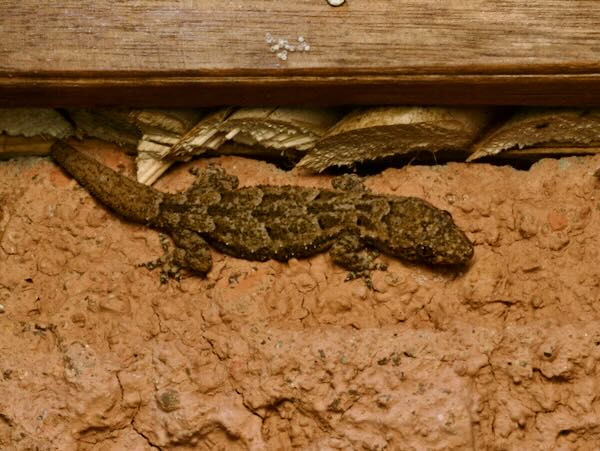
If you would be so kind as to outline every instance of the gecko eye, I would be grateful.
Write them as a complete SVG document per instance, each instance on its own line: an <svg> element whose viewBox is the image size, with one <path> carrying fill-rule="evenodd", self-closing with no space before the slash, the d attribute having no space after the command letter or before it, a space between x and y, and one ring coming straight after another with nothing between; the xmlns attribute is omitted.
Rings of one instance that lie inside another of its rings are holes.
<svg viewBox="0 0 600 451"><path fill-rule="evenodd" d="M433 257L433 250L428 246L423 245L419 245L418 247L417 245L417 252L421 258L426 258L424 259Z"/></svg>

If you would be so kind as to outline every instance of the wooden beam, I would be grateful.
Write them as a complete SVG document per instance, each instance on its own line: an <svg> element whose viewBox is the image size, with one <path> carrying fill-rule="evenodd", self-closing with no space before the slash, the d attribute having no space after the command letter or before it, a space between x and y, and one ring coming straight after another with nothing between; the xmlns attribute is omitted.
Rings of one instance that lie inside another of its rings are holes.
<svg viewBox="0 0 600 451"><path fill-rule="evenodd" d="M600 3L595 0L506 0L492 1L470 0L349 0L341 7L333 8L324 0L134 0L115 2L87 0L47 2L28 0L0 0L0 31L0 104L7 106L65 106L126 104L144 106L175 106L239 104L485 104L600 105ZM282 38L297 50L281 54L286 46L271 50ZM305 43L300 50L300 37Z"/></svg>

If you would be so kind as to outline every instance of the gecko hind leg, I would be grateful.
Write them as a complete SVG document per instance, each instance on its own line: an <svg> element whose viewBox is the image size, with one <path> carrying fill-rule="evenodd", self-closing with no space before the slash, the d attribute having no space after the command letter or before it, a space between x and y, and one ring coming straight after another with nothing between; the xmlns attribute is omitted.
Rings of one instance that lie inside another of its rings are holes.
<svg viewBox="0 0 600 451"><path fill-rule="evenodd" d="M361 241L360 237L354 234L345 234L336 240L329 250L329 254L334 262L345 269L349 271L345 280L348 281L358 278L362 278L368 287L372 289L371 272L375 270L387 270L387 265L383 263L375 261L379 254L379 252L368 247Z"/></svg>
<svg viewBox="0 0 600 451"><path fill-rule="evenodd" d="M180 273L181 269L187 269L200 274L204 275L212 268L212 260L209 247L203 238L198 234L192 231L184 229L173 234L173 239L175 246L171 247L168 237L164 234L160 234L161 245L165 253L157 259L139 265L152 270L159 267L161 268L160 281L164 284L170 279L180 280Z"/></svg>
<svg viewBox="0 0 600 451"><path fill-rule="evenodd" d="M226 173L222 167L211 163L207 168L199 168L195 167L190 169L190 173L197 177L196 179L188 191L192 193L208 189L220 192L230 191L236 189L239 184L239 180L236 176Z"/></svg>

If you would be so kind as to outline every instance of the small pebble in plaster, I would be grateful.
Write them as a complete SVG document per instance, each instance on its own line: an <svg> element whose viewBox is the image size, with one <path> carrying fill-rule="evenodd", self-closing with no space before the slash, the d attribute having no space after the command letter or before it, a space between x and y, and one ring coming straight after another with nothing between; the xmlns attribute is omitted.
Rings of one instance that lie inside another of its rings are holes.
<svg viewBox="0 0 600 451"><path fill-rule="evenodd" d="M157 402L162 411L170 412L175 410L179 408L180 404L179 394L173 390L166 390L160 394L157 398Z"/></svg>
<svg viewBox="0 0 600 451"><path fill-rule="evenodd" d="M342 5L345 1L346 0L328 0L328 4L331 6L338 6Z"/></svg>

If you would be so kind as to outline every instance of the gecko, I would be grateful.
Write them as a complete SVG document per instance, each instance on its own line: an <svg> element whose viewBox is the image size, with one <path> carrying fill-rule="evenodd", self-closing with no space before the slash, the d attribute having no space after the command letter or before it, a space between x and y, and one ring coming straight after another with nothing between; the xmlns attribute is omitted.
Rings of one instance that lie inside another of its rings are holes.
<svg viewBox="0 0 600 451"><path fill-rule="evenodd" d="M454 222L451 214L419 198L374 194L365 187L358 176L339 176L333 179L333 190L312 187L264 185L238 187L239 179L215 165L199 171L193 184L186 192L166 193L140 183L116 172L61 140L51 146L51 154L56 163L75 179L102 204L123 218L158 230L171 237L174 247L163 242L165 255L144 265L151 269L161 266L161 281L178 276L181 268L206 276L212 264L210 247L234 257L261 262L273 259L284 263L294 258L305 258L327 251L334 263L350 272L348 279L360 276L368 278L372 270L386 269L386 265L376 262L380 252L400 259L432 265L464 265L473 257L473 243Z"/></svg>

